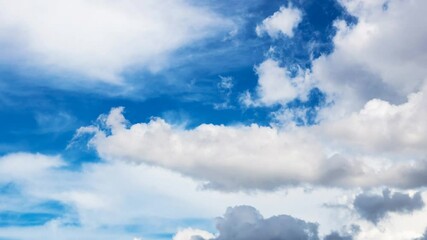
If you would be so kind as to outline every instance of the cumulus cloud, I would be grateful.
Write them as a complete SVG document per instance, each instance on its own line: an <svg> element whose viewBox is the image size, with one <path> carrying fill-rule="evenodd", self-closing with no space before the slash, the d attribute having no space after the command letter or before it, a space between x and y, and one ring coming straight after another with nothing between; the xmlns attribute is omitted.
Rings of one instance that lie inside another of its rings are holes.
<svg viewBox="0 0 427 240"><path fill-rule="evenodd" d="M171 125L159 118L153 118L149 123L129 124L122 114L123 108L113 108L110 114L100 118L100 126L81 127L76 136L87 133L94 134L89 143L95 148L100 157L108 161L125 161L158 166L173 170L204 182L205 187L227 190L258 189L271 190L284 186L305 184L344 187L372 187L385 186L406 188L421 187L427 184L426 168L427 164L424 159L403 162L400 158L405 159L405 146L400 146L399 159L388 158L386 153L380 149L376 151L365 151L353 146L351 141L352 135L341 137L350 139L339 144L340 137L323 125L285 130L253 124L249 126L230 126L203 124L192 129L186 129ZM397 120L394 124L401 124ZM391 131L397 127L390 127ZM419 147L419 151L426 152ZM354 152L359 153L356 158Z"/></svg>
<svg viewBox="0 0 427 240"><path fill-rule="evenodd" d="M206 231L201 230L197 229L188 228L186 229L180 230L173 238L173 240L196 240L213 239L214 237L214 235Z"/></svg>
<svg viewBox="0 0 427 240"><path fill-rule="evenodd" d="M424 87L421 91L409 95L407 102L399 105L395 105L383 100L375 99L368 101L360 111L352 113L349 117L342 118L338 120L329 121L325 121L321 127L324 134L329 136L329 140L334 143L349 146L356 152L383 154L390 153L387 155L399 155L403 158L412 159L424 159L427 153L425 147L427 143L427 113L423 110L427 103L427 89Z"/></svg>
<svg viewBox="0 0 427 240"><path fill-rule="evenodd" d="M264 19L262 23L256 27L256 32L258 36L262 36L266 32L271 38L277 38L282 35L286 35L293 38L293 32L302 19L302 15L301 11L295 8L291 7L284 7L282 6L279 10L272 15L265 19Z"/></svg>
<svg viewBox="0 0 427 240"><path fill-rule="evenodd" d="M33 67L49 73L65 75L74 74L86 79L95 80L111 83L120 84L124 81L120 75L125 71L134 67L156 71L166 65L168 56L175 50L207 36L212 36L220 27L228 24L225 20L209 10L199 6L194 6L186 0L172 1L168 0L159 2L151 0L143 1L132 0L119 2L106 0L92 1L77 0L73 1L59 0L45 0L39 1L21 0L13 1L1 0L0 5L0 50L2 54L0 58L1 63L20 61L24 68Z"/></svg>
<svg viewBox="0 0 427 240"><path fill-rule="evenodd" d="M334 50L332 54L323 56L313 62L313 77L318 79L320 88L328 93L336 105L335 117L359 109L368 101L374 98L379 98L395 104L403 102L408 94L419 91L427 78L427 71L425 67L427 60L426 48L427 30L422 22L427 8L427 3L422 0L409 1L391 0L341 0L341 4L353 15L359 19L356 25L348 26L342 21L336 22L337 32L334 38Z"/></svg>
<svg viewBox="0 0 427 240"><path fill-rule="evenodd" d="M364 193L357 195L354 201L354 207L361 217L376 224L385 217L391 212L404 213L412 213L413 211L422 209L425 205L420 192L415 193L412 197L408 194L398 192L394 192L392 195L390 190L385 189L381 195L377 195Z"/></svg>
<svg viewBox="0 0 427 240"><path fill-rule="evenodd" d="M119 119L123 119L122 108L116 108L105 118L104 123L112 134L108 135L101 129L94 126L79 129L80 134L87 132L96 132L91 142L102 158L110 161L121 160L156 165L171 169L208 182L208 187L225 189L256 188L271 189L287 183L288 184L296 183L303 179L308 182L318 178L322 155L318 144L303 136L298 136L282 134L275 129L256 125L229 127L220 125L204 124L193 129L187 130L175 127L158 118L154 118L148 123L133 124L128 128L122 123L115 121ZM160 146L168 146L166 149ZM261 170L260 165L264 166Z"/></svg>
<svg viewBox="0 0 427 240"><path fill-rule="evenodd" d="M189 234L183 234L184 238L178 238L181 240L260 240L317 240L321 239L326 240L352 240L360 232L360 228L356 225L352 225L350 231L342 234L334 231L329 234L324 236L323 238L319 237L318 229L319 225L316 223L309 222L287 215L278 215L266 218L261 215L258 210L251 206L243 205L241 206L229 207L223 217L217 218L216 228L218 233L207 237L203 237L197 234L205 231L191 229L180 231L176 236L184 232Z"/></svg>
<svg viewBox="0 0 427 240"><path fill-rule="evenodd" d="M275 239L288 240L315 240L319 239L318 234L318 225L314 223L306 222L288 215L280 215L271 217L265 219L255 208L248 206L238 206L233 208L228 208L223 217L217 219L217 224L218 236L213 239L220 240L256 240L261 239L270 240Z"/></svg>
<svg viewBox="0 0 427 240"><path fill-rule="evenodd" d="M304 71L300 70L296 77L291 77L288 69L279 66L279 62L272 59L267 59L255 68L256 73L258 76L258 85L256 91L256 97L252 96L248 93L242 96L241 102L247 106L258 106L263 105L270 106L276 104L284 104L298 97L305 98L312 85L312 83L310 79Z"/></svg>

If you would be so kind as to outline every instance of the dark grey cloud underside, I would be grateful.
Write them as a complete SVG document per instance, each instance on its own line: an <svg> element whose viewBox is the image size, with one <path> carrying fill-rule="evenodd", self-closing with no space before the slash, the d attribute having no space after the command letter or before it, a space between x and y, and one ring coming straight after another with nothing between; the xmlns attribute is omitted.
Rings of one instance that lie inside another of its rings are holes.
<svg viewBox="0 0 427 240"><path fill-rule="evenodd" d="M216 227L218 231L218 236L210 240L320 240L318 232L318 224L298 219L288 215L281 215L265 218L254 208L250 206L237 206L228 208L223 217L217 218L217 223ZM360 231L360 227L356 225L351 225L349 229L340 234L339 232L334 231L324 237L323 240L353 240L353 236L357 235ZM193 235L190 240L208 240L198 235Z"/></svg>
<svg viewBox="0 0 427 240"><path fill-rule="evenodd" d="M249 206L240 206L232 208L228 208L223 218L217 218L217 227L219 234L215 240L297 240L318 240L318 224L307 222L285 215L274 216L270 218L264 219L262 215L254 208Z"/></svg>
<svg viewBox="0 0 427 240"><path fill-rule="evenodd" d="M411 197L410 195L398 192L391 194L390 189L385 189L381 195L376 195L364 193L357 195L353 203L356 210L361 217L376 224L385 217L389 212L406 213L412 213L413 211L422 209L425 205L421 196L421 192L418 192Z"/></svg>
<svg viewBox="0 0 427 240"><path fill-rule="evenodd" d="M347 235L343 236L341 235L337 232L333 232L328 235L324 237L324 240L353 240L353 236Z"/></svg>
<svg viewBox="0 0 427 240"><path fill-rule="evenodd" d="M426 229L423 235L423 236L420 237L413 240L427 240L427 229Z"/></svg>

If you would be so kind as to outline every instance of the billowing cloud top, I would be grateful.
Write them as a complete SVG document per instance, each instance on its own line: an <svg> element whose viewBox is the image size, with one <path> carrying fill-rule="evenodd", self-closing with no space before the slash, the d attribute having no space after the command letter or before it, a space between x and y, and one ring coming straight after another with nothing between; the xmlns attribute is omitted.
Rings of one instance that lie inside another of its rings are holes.
<svg viewBox="0 0 427 240"><path fill-rule="evenodd" d="M420 192L415 193L413 197L411 197L407 194L396 192L391 195L390 189L385 189L382 194L382 196L378 195L362 194L356 196L354 203L355 208L362 217L374 223L378 223L381 219L385 217L388 212L397 212L410 213L416 210L419 210L423 208L425 204L424 203Z"/></svg>

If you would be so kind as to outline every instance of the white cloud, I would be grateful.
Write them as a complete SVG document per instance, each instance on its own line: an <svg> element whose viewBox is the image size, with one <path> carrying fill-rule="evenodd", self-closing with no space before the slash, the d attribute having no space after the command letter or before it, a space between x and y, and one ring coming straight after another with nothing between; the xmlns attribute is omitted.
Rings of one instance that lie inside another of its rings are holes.
<svg viewBox="0 0 427 240"><path fill-rule="evenodd" d="M36 178L44 175L51 169L61 167L65 165L65 164L59 156L47 156L40 154L16 153L0 157L0 182L6 183L12 180L19 182L24 181L32 181Z"/></svg>
<svg viewBox="0 0 427 240"><path fill-rule="evenodd" d="M302 19L302 15L301 11L295 8L291 7L281 7L279 11L276 12L271 16L263 20L262 24L258 25L256 28L256 32L258 36L262 36L266 32L270 37L274 38L278 38L281 34L286 35L293 38L294 30L301 21Z"/></svg>
<svg viewBox="0 0 427 240"><path fill-rule="evenodd" d="M173 240L198 240L201 238L202 239L213 239L215 236L213 234L206 231L197 229L196 229L189 228L178 231L177 233L173 238ZM198 237L200 237L199 238L195 238Z"/></svg>
<svg viewBox="0 0 427 240"><path fill-rule="evenodd" d="M272 59L267 59L254 69L258 76L258 85L256 91L256 95L255 99L248 93L241 98L241 102L247 106L255 106L264 105L268 106L276 104L284 104L298 97L304 99L306 98L307 93L313 84L310 78L304 71L300 70L295 77L291 77L287 68L281 67L279 66L279 62Z"/></svg>
<svg viewBox="0 0 427 240"><path fill-rule="evenodd" d="M394 104L403 103L408 94L419 91L427 78L427 71L425 67L427 63L427 50L426 46L427 32L424 22L427 6L426 2L421 0L407 1L393 0L389 1L343 0L342 3L350 13L358 17L358 23L354 26L348 26L343 22L336 22L338 31L334 39L335 50L332 54L321 57L313 62L313 77L319 80L319 87L328 93L336 105L337 110L333 116L338 117L359 110L366 102L374 98L386 100Z"/></svg>
<svg viewBox="0 0 427 240"><path fill-rule="evenodd" d="M8 62L14 64L19 61L22 68L34 67L48 73L64 75L74 74L86 79L118 84L123 84L122 73L127 70L136 67L156 71L167 64L167 58L173 51L194 41L214 34L220 28L228 24L225 19L204 8L193 6L188 2L184 0L173 1L169 0L159 2L151 0L142 1L132 0L125 1L95 0L91 1L77 0L73 1L59 0L44 0L40 1L22 0L11 1L0 0L0 47L2 51L0 62Z"/></svg>
<svg viewBox="0 0 427 240"><path fill-rule="evenodd" d="M343 145L357 153L385 154L407 160L414 159L423 159L427 154L425 146L427 145L427 112L423 110L427 104L427 90L425 87L422 91L409 95L407 102L399 105L394 105L386 101L375 99L371 100L358 112L352 114L348 117L337 120L325 121L320 127L323 131L322 135L327 135L330 144Z"/></svg>
<svg viewBox="0 0 427 240"><path fill-rule="evenodd" d="M154 118L150 122L133 124L128 127L111 119L125 120L121 114L122 108L113 109L110 115L106 117L102 125L106 125L106 129L92 126L80 129L80 134L87 132L96 133L90 142L102 158L112 162L118 160L159 166L176 171L202 181L207 181L205 186L227 190L258 189L273 189L284 186L304 184L346 187L365 187L386 186L407 188L426 186L427 178L423 172L427 167L424 157L427 153L424 147L426 143L425 130L417 126L410 131L407 126L416 126L427 120L425 115L416 110L423 106L423 92L409 100L406 104L395 106L375 100L368 103L365 109L349 118L323 123L317 126L301 128L280 129L255 125L247 126L229 126L206 124L188 130L173 126L158 118ZM111 128L112 135L107 134ZM402 178L396 179L396 174ZM377 136L372 137L373 131Z"/></svg>

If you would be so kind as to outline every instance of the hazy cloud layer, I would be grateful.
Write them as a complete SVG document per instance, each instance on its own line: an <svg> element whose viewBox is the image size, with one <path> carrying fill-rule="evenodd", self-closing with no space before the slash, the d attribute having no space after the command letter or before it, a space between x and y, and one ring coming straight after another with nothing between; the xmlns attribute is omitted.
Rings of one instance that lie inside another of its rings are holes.
<svg viewBox="0 0 427 240"><path fill-rule="evenodd" d="M412 197L408 194L398 192L394 192L392 195L390 190L387 189L383 191L382 195L376 195L364 193L357 195L354 201L354 207L361 217L376 224L384 218L389 212L404 213L412 213L413 211L422 209L425 205L420 192L415 193Z"/></svg>
<svg viewBox="0 0 427 240"><path fill-rule="evenodd" d="M13 1L1 0L0 5L0 50L2 54L0 58L0 63L14 64L19 61L23 68L30 67L54 74L64 73L76 75L81 79L101 81L109 83L124 84L122 73L130 68L135 67L156 71L167 65L169 56L172 52L197 40L210 36L228 24L225 19L205 8L193 6L189 1L182 0L174 1L137 1L133 0L120 2L104 0L98 1L85 1L45 0L39 1L19 0Z"/></svg>

